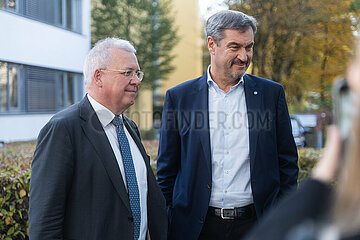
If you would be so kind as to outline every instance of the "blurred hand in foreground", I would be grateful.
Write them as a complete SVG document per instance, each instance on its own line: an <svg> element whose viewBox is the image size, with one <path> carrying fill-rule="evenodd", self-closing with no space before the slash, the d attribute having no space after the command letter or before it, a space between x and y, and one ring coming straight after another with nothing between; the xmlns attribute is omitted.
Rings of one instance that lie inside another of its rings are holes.
<svg viewBox="0 0 360 240"><path fill-rule="evenodd" d="M340 132L337 126L333 125L329 127L327 137L326 145L324 151L323 157L319 161L315 167L312 173L312 177L316 179L325 183L331 183L334 179L337 174L339 166L340 157L341 149L341 141Z"/></svg>

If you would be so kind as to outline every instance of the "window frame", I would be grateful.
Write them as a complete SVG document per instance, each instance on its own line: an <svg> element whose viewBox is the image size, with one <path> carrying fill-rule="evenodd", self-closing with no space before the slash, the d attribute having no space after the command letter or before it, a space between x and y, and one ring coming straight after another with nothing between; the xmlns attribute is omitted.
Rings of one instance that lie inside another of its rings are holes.
<svg viewBox="0 0 360 240"><path fill-rule="evenodd" d="M11 112L17 112L21 111L22 96L21 86L22 86L21 82L25 81L24 80L22 76L22 69L21 65L14 64L8 63L7 68L7 91L8 111ZM15 68L17 73L17 84L16 88L17 100L17 106L15 107L11 106L11 100L12 96L10 90L10 72L11 68Z"/></svg>
<svg viewBox="0 0 360 240"><path fill-rule="evenodd" d="M22 114L55 113L67 107L80 101L84 95L83 88L84 83L82 74L78 72L71 72L54 69L44 68L35 66L25 65L3 61L0 62L5 64L4 69L5 78L4 79L4 93L6 94L4 104L4 109L0 111L0 115L9 114ZM37 70L32 68L37 68L52 72L54 78L52 78L55 83L49 90L55 92L54 97L47 100L56 102L52 109L44 110L41 105L32 105L30 109L30 99L37 96L37 93L32 91L30 85L32 81L29 78L29 68L32 72ZM17 83L16 89L17 105L16 107L11 106L11 102L10 75L10 71L14 68L16 69ZM61 91L63 91L64 102L61 104ZM70 75L72 75L72 80L69 81ZM72 97L69 102L70 95ZM70 82L71 86L69 86L69 82Z"/></svg>
<svg viewBox="0 0 360 240"><path fill-rule="evenodd" d="M15 2L15 9L10 8L9 5L9 1L11 0L5 0L5 7L4 9L11 12L19 13L20 11L19 0L14 0Z"/></svg>
<svg viewBox="0 0 360 240"><path fill-rule="evenodd" d="M53 5L58 9L55 9L54 23L43 18L39 16L33 16L29 15L26 11L26 0L15 0L15 9L9 8L8 4L10 0L0 0L0 10L2 10L17 14L27 18L33 19L37 21L41 22L73 32L79 34L83 34L82 20L83 10L82 12L83 6L83 0L70 0L70 12L68 12L68 0L59 0L58 6ZM71 24L68 28L68 15L71 19ZM5 6L1 6L4 2Z"/></svg>
<svg viewBox="0 0 360 240"><path fill-rule="evenodd" d="M23 105L24 99L24 78L22 65L10 63L8 62L3 62L7 64L6 69L6 110L4 111L0 111L0 114L17 112L21 112L24 111L24 103ZM11 68L15 68L17 73L17 84L16 88L17 100L17 106L15 107L11 106L11 97L12 97L10 89L10 69L13 69Z"/></svg>
<svg viewBox="0 0 360 240"><path fill-rule="evenodd" d="M59 72L57 75L57 85L59 90L57 93L57 104L60 109L63 109L75 103L80 99L78 91L80 91L79 86L78 88L79 82L83 83L79 77L80 74L71 72ZM70 74L72 75L71 82L71 87L69 86ZM69 99L69 95L72 96L72 99ZM70 95L70 91L71 89L71 93Z"/></svg>

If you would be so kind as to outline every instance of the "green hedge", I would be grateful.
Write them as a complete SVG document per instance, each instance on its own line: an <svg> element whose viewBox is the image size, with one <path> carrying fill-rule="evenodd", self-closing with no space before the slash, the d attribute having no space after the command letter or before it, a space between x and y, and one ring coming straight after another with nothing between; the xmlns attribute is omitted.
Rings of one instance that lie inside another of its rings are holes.
<svg viewBox="0 0 360 240"><path fill-rule="evenodd" d="M15 167L13 168L9 168L0 172L0 187L1 185L0 194L0 233L1 239L10 240L24 239L28 239L27 235L28 223L28 216L27 211L29 203L30 172L31 171L22 171Z"/></svg>
<svg viewBox="0 0 360 240"><path fill-rule="evenodd" d="M19 240L28 239L27 228L28 230L28 218L27 213L29 197L30 173L31 172L30 168L33 152L35 148L35 141L31 142L26 142L7 144L5 146L0 148L0 234L0 240ZM299 183L308 176L310 171L314 166L320 156L322 151L309 148L301 148L299 151ZM150 155L153 169L155 172L155 161L157 157L158 141L154 140L149 141L143 141L143 142L148 154Z"/></svg>
<svg viewBox="0 0 360 240"><path fill-rule="evenodd" d="M29 199L30 173L30 165L35 147L35 141L30 142L24 142L7 144L3 147L0 148L0 240L19 240L28 239L27 233L28 225L28 214L27 214Z"/></svg>
<svg viewBox="0 0 360 240"><path fill-rule="evenodd" d="M316 164L321 156L322 152L322 150L310 148L301 148L298 150L299 158L298 162L299 168L299 172L298 181L299 185L304 179L308 177L311 172L311 170Z"/></svg>

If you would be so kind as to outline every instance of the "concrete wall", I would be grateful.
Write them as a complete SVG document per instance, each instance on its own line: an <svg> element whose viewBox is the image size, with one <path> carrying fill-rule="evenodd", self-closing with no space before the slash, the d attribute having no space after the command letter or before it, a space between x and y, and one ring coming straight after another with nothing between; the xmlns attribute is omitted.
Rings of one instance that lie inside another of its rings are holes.
<svg viewBox="0 0 360 240"><path fill-rule="evenodd" d="M76 33L54 26L23 17L19 15L0 10L0 61L10 62L67 71L82 73L82 69L85 58L90 48L90 36L91 32L90 21L90 0L82 0L82 34ZM6 141L4 142L36 139L40 130L51 117L53 114L24 114L0 114L0 141Z"/></svg>
<svg viewBox="0 0 360 240"><path fill-rule="evenodd" d="M82 9L83 11L82 30L82 34L76 33L54 26L34 20L26 18L16 14L0 10L0 60L22 64L44 67L81 73L84 60L87 53L90 47L90 0L84 0Z"/></svg>
<svg viewBox="0 0 360 240"><path fill-rule="evenodd" d="M17 141L23 141L36 139L41 129L47 122L52 116L52 114L33 114L35 115L29 114L22 115L0 115L0 141L10 142Z"/></svg>

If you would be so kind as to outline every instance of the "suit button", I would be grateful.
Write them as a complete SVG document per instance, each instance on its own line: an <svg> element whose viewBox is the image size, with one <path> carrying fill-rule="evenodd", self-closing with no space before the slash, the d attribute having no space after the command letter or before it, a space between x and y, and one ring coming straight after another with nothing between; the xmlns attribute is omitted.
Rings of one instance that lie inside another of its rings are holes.
<svg viewBox="0 0 360 240"><path fill-rule="evenodd" d="M128 217L128 219L131 223L132 222L134 221L133 217Z"/></svg>
<svg viewBox="0 0 360 240"><path fill-rule="evenodd" d="M204 219L202 218L200 218L199 221L202 225L204 223Z"/></svg>
<svg viewBox="0 0 360 240"><path fill-rule="evenodd" d="M211 189L211 185L209 184L207 184L207 188L210 189Z"/></svg>

